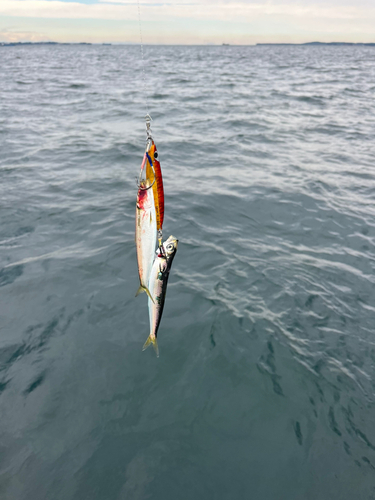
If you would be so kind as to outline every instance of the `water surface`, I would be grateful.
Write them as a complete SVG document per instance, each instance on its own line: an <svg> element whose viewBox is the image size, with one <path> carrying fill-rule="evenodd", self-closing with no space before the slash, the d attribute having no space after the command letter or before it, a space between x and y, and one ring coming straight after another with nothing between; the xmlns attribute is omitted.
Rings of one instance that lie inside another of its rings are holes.
<svg viewBox="0 0 375 500"><path fill-rule="evenodd" d="M375 499L375 395L374 390L375 326L375 49L366 47L146 47L146 84L144 89L139 46L28 46L0 48L0 177L1 206L0 223L0 491L2 500L152 500L243 499L332 500ZM181 240L173 265L159 338L160 358L141 348L148 335L147 297L133 297L138 287L134 238L136 183L145 143L144 120L147 98L164 176L166 203L164 232Z"/></svg>

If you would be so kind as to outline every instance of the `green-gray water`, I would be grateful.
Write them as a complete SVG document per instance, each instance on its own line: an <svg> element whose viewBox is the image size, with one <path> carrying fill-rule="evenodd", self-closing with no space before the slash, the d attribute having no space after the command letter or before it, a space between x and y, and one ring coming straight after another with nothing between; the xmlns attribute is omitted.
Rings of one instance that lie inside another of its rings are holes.
<svg viewBox="0 0 375 500"><path fill-rule="evenodd" d="M375 48L368 47L146 47L146 90L164 177L166 201L164 235L174 234L180 241L169 282L166 304L158 337L160 358L151 350L141 351L148 334L147 296L134 297L138 284L134 238L136 183L145 143L145 104L139 47L104 46L0 47L0 170L1 180L0 249L0 497L4 500L354 500L375 499L375 291Z"/></svg>

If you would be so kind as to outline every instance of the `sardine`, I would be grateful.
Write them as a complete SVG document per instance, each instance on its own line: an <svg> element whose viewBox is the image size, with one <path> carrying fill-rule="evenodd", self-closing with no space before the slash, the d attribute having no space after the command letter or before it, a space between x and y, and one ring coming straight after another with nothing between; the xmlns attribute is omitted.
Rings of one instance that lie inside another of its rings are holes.
<svg viewBox="0 0 375 500"><path fill-rule="evenodd" d="M171 235L164 243L162 247L158 249L152 268L148 286L151 296L151 300L148 301L150 325L150 333L143 347L143 351L152 343L158 357L159 355L157 340L157 334L163 311L169 274L173 260L177 250L178 240Z"/></svg>
<svg viewBox="0 0 375 500"><path fill-rule="evenodd" d="M138 290L136 296L144 290L153 302L153 299L148 288L148 284L154 258L157 238L157 224L154 200L153 192L152 188L153 184L147 176L145 180L140 180L136 206L136 243L138 266L140 285ZM144 169L144 165L147 158L145 153L144 161L141 168L141 174Z"/></svg>

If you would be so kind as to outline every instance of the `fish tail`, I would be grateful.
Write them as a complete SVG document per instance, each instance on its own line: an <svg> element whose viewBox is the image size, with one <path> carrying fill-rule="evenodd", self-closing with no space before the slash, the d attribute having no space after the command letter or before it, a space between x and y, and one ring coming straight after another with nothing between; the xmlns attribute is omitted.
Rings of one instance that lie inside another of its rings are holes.
<svg viewBox="0 0 375 500"><path fill-rule="evenodd" d="M152 343L153 346L156 353L157 357L159 357L159 351L156 337L154 336L149 335L144 345L143 346L142 351L143 351Z"/></svg>
<svg viewBox="0 0 375 500"><path fill-rule="evenodd" d="M147 292L146 293L153 303L155 303L153 297L152 297L150 292L148 288L142 285L140 285L137 291L135 296L137 297L140 293L145 292Z"/></svg>

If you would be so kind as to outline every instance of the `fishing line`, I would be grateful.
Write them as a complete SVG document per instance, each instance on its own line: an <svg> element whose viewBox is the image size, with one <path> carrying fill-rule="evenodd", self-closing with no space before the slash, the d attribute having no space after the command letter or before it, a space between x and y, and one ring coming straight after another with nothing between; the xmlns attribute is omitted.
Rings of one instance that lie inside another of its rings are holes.
<svg viewBox="0 0 375 500"><path fill-rule="evenodd" d="M141 15L140 2L141 1L137 0L138 6L138 15L139 25L140 41L141 49L142 63L143 85L143 91L145 96L146 104L146 109L147 113L146 120L147 122L147 117L150 117L149 113L148 104L148 95L146 86L145 69L144 55L143 44L142 28L141 21Z"/></svg>
<svg viewBox="0 0 375 500"><path fill-rule="evenodd" d="M143 44L142 26L140 0L137 0L138 10L139 32L141 49L143 84L143 89L145 97L147 114L145 118L146 124L146 132L147 136L146 149L144 160L142 164L138 185L142 186L142 175L147 175L147 167L144 169L148 162L153 174L153 182L148 188L153 186L154 195L157 199L156 207L157 215L157 235L159 242L159 247L162 248L162 227L164 215L164 195L162 177L159 160L157 160L158 156L155 144L152 137L151 124L151 117L149 113L147 85L146 84L145 62ZM154 148L151 157L149 153L152 147ZM159 173L156 175L155 167Z"/></svg>

